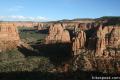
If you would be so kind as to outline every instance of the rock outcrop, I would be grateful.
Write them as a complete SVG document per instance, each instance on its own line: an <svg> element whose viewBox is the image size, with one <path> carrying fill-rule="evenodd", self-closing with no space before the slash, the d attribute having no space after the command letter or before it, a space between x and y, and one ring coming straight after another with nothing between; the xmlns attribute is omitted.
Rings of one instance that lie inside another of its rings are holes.
<svg viewBox="0 0 120 80"><path fill-rule="evenodd" d="M7 50L13 49L14 48L18 46L16 45L18 45L20 40L18 32L16 26L13 24L9 23L5 24L7 23L0 23L0 52Z"/></svg>
<svg viewBox="0 0 120 80"><path fill-rule="evenodd" d="M120 28L118 27L114 27L111 32L110 34L108 43L110 47L115 48L117 48L120 44Z"/></svg>
<svg viewBox="0 0 120 80"><path fill-rule="evenodd" d="M43 30L44 26L44 24L42 23L36 23L38 24L34 25L34 28L37 30Z"/></svg>
<svg viewBox="0 0 120 80"><path fill-rule="evenodd" d="M84 56L83 61L84 59L83 70L87 71L91 71L93 69L92 65L90 61L87 57Z"/></svg>
<svg viewBox="0 0 120 80"><path fill-rule="evenodd" d="M47 44L52 43L58 43L56 42L65 43L70 42L70 36L68 31L64 29L62 25L60 24L53 24L55 25L51 25L49 29L49 33L45 40L46 45Z"/></svg>
<svg viewBox="0 0 120 80"><path fill-rule="evenodd" d="M103 50L107 49L106 48L105 40L105 36L106 32L104 30L106 29L102 29L102 26L100 26L97 31L96 36L97 36L96 49L96 54L94 55L98 56L102 56L103 54Z"/></svg>
<svg viewBox="0 0 120 80"><path fill-rule="evenodd" d="M120 59L119 61L120 55L120 26L107 26L103 24L101 26L100 23L78 23L80 22L70 23L66 22L62 25L58 23L50 26L49 31L49 33L45 40L47 44L51 43L62 42L70 42L70 37L72 38L72 42L71 40L72 45L71 46L72 50L71 52L73 53L72 62L73 65L76 69L77 70L78 68L82 70L91 70L89 71L93 70L97 71L110 73L111 72L120 71ZM65 28L68 29L73 30L72 34L70 35L67 30L63 29ZM62 27L64 26L64 28Z"/></svg>
<svg viewBox="0 0 120 80"><path fill-rule="evenodd" d="M72 50L74 55L78 55L80 53L80 49L85 47L86 37L86 35L84 31L79 31L75 37L74 36L73 41Z"/></svg>
<svg viewBox="0 0 120 80"><path fill-rule="evenodd" d="M84 30L80 32L78 31L79 37L78 35L74 37L72 43L73 43L72 48L72 50L74 54L73 60L73 64L75 67L86 71L87 70L92 70L108 73L115 72L115 71L119 72L120 66L120 60L119 62L120 54L119 56L120 52L120 27L118 26L101 26L103 25L99 26L95 27L95 28L93 33L87 34L84 29L80 28L80 30ZM84 35L88 36L89 35L91 36L85 38L85 36L82 36L80 35L83 35L83 32L84 32ZM78 33L75 31L76 35ZM77 30L78 29L75 29L73 30ZM78 26L77 28L79 28ZM86 46L85 44L86 42ZM82 58L83 56L83 60Z"/></svg>

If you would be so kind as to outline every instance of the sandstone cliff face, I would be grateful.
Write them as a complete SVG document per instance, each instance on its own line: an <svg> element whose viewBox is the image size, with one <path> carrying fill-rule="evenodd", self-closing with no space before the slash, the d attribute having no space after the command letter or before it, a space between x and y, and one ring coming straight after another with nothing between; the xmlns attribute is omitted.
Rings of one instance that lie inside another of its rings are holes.
<svg viewBox="0 0 120 80"><path fill-rule="evenodd" d="M73 39L72 52L73 50L74 55L78 55L80 53L80 49L85 47L86 37L86 35L84 31L79 31L75 37Z"/></svg>
<svg viewBox="0 0 120 80"><path fill-rule="evenodd" d="M44 24L42 23L36 23L35 25L34 23L34 28L37 30L43 30L44 28Z"/></svg>
<svg viewBox="0 0 120 80"><path fill-rule="evenodd" d="M102 26L100 26L97 31L96 36L97 36L96 49L96 56L102 56L104 48L105 49L106 49L105 38L105 31L104 30L106 29L102 29Z"/></svg>
<svg viewBox="0 0 120 80"><path fill-rule="evenodd" d="M19 40L20 41L18 32L16 26L13 24L7 23L9 24L4 23L0 23L0 51L8 50L13 48L17 47L17 45L19 44Z"/></svg>
<svg viewBox="0 0 120 80"><path fill-rule="evenodd" d="M120 44L119 39L120 41L120 35L119 37L120 32L120 28L116 26L112 27L114 26L104 26L106 27L102 26L99 26L96 30L95 34L94 32L92 36L93 37L90 37L88 41L88 45L87 45L89 49L95 50L96 51L95 55L98 56L102 56L103 55L103 51L107 48L114 48L119 46Z"/></svg>
<svg viewBox="0 0 120 80"><path fill-rule="evenodd" d="M72 47L73 55L78 55L80 52L80 43L78 38L74 38L73 40Z"/></svg>
<svg viewBox="0 0 120 80"><path fill-rule="evenodd" d="M8 24L13 24L17 26L15 27L26 27L31 28L35 26L40 26L46 23L38 22L26 21L14 21L12 22L3 22L1 23Z"/></svg>
<svg viewBox="0 0 120 80"><path fill-rule="evenodd" d="M14 24L18 27L33 27L34 26L34 22L15 22L11 23Z"/></svg>
<svg viewBox="0 0 120 80"><path fill-rule="evenodd" d="M116 28L113 28L111 32L109 37L109 41L108 42L110 43L108 43L110 47L116 48L117 47L120 45L120 28L118 27L114 27Z"/></svg>
<svg viewBox="0 0 120 80"><path fill-rule="evenodd" d="M51 25L49 29L49 33L45 40L46 45L47 44L52 43L57 43L58 42L63 43L70 42L70 36L68 31L64 29L62 25L60 24L53 24L55 25Z"/></svg>
<svg viewBox="0 0 120 80"><path fill-rule="evenodd" d="M89 30L97 27L94 26L94 23L75 23L74 26L74 32L77 32L81 30L86 31L84 30Z"/></svg>
<svg viewBox="0 0 120 80"><path fill-rule="evenodd" d="M103 72L109 72L120 71L120 60L119 62L120 54L120 26L109 26L99 25L92 23L73 23L67 24L65 23L61 25L62 24L56 23L58 24L51 25L49 29L49 33L47 37L46 38L46 42L47 44L51 43L62 42L70 42L72 43L71 47L72 47L73 58L73 62L72 64L77 68L84 70L93 70ZM73 30L73 35L71 36L68 31L64 29L65 28L72 30L71 29ZM70 40L70 35L72 38L71 42ZM67 26L72 26L68 28L67 27ZM68 37L69 35L69 39ZM64 28L63 27L64 25Z"/></svg>
<svg viewBox="0 0 120 80"><path fill-rule="evenodd" d="M102 26L94 27L96 29L94 29L95 31L91 34L89 38L88 38L84 36L81 37L81 35L82 35L84 34L80 32L79 34L80 36L80 37L76 36L73 39L72 44L73 42L72 49L72 50L74 54L73 56L79 55L78 56L73 58L76 58L73 61L73 65L77 66L75 67L83 70L93 70L107 73L114 72L119 72L120 70L120 66L119 62L120 63L119 59L120 55L119 56L120 52L120 27L118 26L104 26L100 25ZM88 29L83 28L85 29L80 28L81 31L82 29L85 35L86 33L86 36L88 36L85 31L86 30L90 30L87 28ZM86 46L83 44L87 43L87 45ZM77 31L75 33L78 34L76 33L80 31ZM80 27L78 27L75 29L78 30L76 29Z"/></svg>

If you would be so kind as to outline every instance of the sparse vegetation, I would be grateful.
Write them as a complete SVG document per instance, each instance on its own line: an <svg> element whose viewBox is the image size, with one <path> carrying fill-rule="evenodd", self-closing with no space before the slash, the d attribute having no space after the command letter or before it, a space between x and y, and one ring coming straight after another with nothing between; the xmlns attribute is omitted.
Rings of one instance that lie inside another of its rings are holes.
<svg viewBox="0 0 120 80"><path fill-rule="evenodd" d="M18 29L19 31L20 37L23 45L15 49L6 51L7 52L1 52L0 55L0 72L3 76L9 75L16 76L16 72L18 78L18 74L23 76L25 77L20 79L24 80L24 79L26 80L31 79L29 80L34 80L34 76L36 78L37 76L37 79L48 80L52 78L52 80L55 80L60 78L62 80L66 79L71 80L83 80L87 78L86 75L91 75L90 70L89 72L83 71L79 71L82 70L81 67L85 66L80 64L86 63L85 62L85 60L80 57L81 63L78 64L79 68L76 69L76 71L72 69L75 67L72 63L70 59L74 59L73 58L71 51L71 43L66 43L60 44L62 43L52 44L42 44L46 35L46 33L45 33L47 30L45 32L36 30L34 28L30 28L22 27ZM92 29L90 30L85 30L87 37L88 38L92 37L90 36L96 31ZM67 62L69 65L70 63L68 72L64 72L64 66ZM115 69L113 68L112 67L111 72L115 72ZM92 57L91 54L87 54L87 57ZM104 67L104 66L102 66L102 69L98 70L102 72ZM101 18L110 20L109 19L105 17L103 17ZM95 23L97 24L101 24L99 21ZM116 24L111 24L113 25L120 24L118 23L114 23ZM89 76L89 80L90 78L92 76ZM6 80L5 78L2 80ZM94 58L91 59L95 59L95 56ZM13 78L16 79L16 78L17 77ZM116 60L111 60L114 61ZM106 66L105 68L107 69ZM27 77L25 76L28 75ZM72 25L71 27L73 27ZM27 44L27 48L26 46ZM67 75L65 74L67 73ZM82 74L82 78L81 76ZM6 76L8 77L10 76ZM92 63L92 60L91 61ZM5 72L5 75L4 74ZM38 75L35 75L36 74ZM70 77L71 76L73 77Z"/></svg>
<svg viewBox="0 0 120 80"><path fill-rule="evenodd" d="M45 72L49 70L54 67L48 58L40 56L28 56L26 57L23 53L19 51L20 50L16 48L16 49L5 51L7 52L1 52L0 55L0 72L11 72L26 71L38 71ZM32 29L34 28L29 28L21 27L23 28L19 28L20 37L24 42L24 40L28 43L32 42L32 44L37 43L37 40L40 44L43 38L44 40L45 35L44 34L40 34L40 33L34 30ZM34 51L36 50L31 50ZM29 52L28 54L30 54Z"/></svg>
<svg viewBox="0 0 120 80"><path fill-rule="evenodd" d="M21 40L28 43L37 42L38 39L39 41L44 39L46 35L47 34L42 34L38 31L36 30L33 29L35 28L31 28L21 27L23 28L19 28L19 32Z"/></svg>
<svg viewBox="0 0 120 80"><path fill-rule="evenodd" d="M50 63L47 62L47 58L45 61L42 61L43 58L33 58L37 61L39 62L34 63L34 61L28 62L30 61L25 60L17 61L12 62L12 61L8 63L0 63L0 72L16 72L21 71L19 72L26 71L30 72L33 71L38 71L45 72L49 70L50 68L51 70L51 66L52 67ZM45 62L45 64L42 63Z"/></svg>

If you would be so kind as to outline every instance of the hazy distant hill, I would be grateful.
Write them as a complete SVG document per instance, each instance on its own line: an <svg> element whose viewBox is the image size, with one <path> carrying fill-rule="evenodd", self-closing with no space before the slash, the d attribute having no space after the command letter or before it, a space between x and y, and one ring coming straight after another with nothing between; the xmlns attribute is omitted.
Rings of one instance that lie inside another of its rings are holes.
<svg viewBox="0 0 120 80"><path fill-rule="evenodd" d="M64 23L71 23L72 21L72 23L76 22L81 23L95 23L93 22L99 23L103 23L105 25L120 25L120 16L102 16L104 17L96 18L80 18L70 19L72 20L68 19L64 19L62 20L52 21L44 22L45 23L58 23L58 22L62 23L66 22ZM27 26L25 27L29 26L27 27L32 27L34 23L35 24L39 22L31 21L0 21L1 22L14 23L18 25L16 26ZM42 23L43 23L43 22L42 22Z"/></svg>
<svg viewBox="0 0 120 80"><path fill-rule="evenodd" d="M102 16L104 17L96 18L77 18L73 19L69 20L71 19L66 19L55 21L49 21L50 23L54 22L52 23L57 22L82 22L80 23L84 22L82 23L89 22L87 23L91 22L95 22L104 23L106 25L120 25L120 16Z"/></svg>

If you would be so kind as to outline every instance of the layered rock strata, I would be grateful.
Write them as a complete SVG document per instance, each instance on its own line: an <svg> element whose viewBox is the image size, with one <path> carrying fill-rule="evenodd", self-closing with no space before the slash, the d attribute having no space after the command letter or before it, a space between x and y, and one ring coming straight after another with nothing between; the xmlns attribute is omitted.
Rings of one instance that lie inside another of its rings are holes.
<svg viewBox="0 0 120 80"><path fill-rule="evenodd" d="M51 25L49 29L49 33L45 40L46 45L47 44L52 43L57 43L58 42L63 43L70 42L70 36L68 31L64 29L62 25L60 24L53 24L55 25Z"/></svg>
<svg viewBox="0 0 120 80"><path fill-rule="evenodd" d="M7 23L0 23L0 52L7 50L13 49L14 48L18 46L19 44L20 39L19 36L17 29L15 25L10 23L6 24Z"/></svg>

